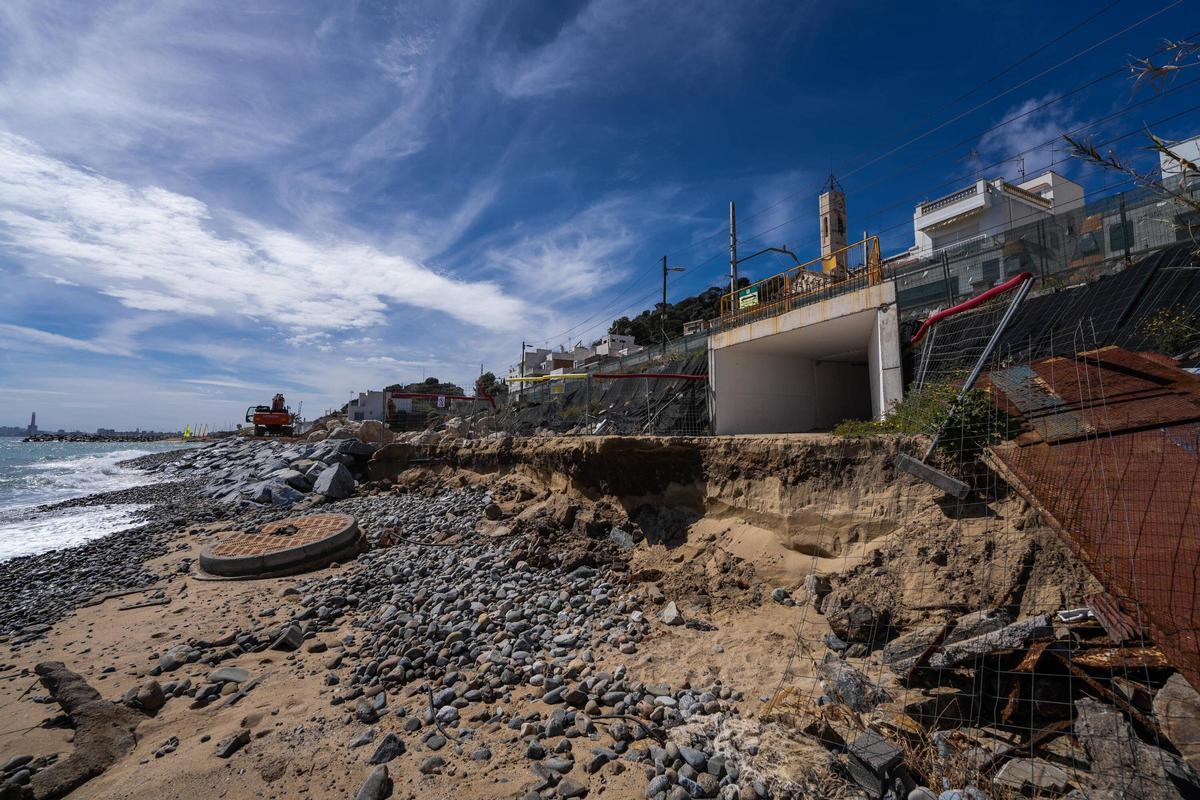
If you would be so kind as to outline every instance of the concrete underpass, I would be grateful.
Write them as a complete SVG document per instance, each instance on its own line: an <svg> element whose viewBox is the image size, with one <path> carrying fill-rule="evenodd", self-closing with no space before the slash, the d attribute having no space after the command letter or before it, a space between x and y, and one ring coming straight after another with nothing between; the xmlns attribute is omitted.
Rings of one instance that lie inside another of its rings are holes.
<svg viewBox="0 0 1200 800"><path fill-rule="evenodd" d="M715 434L786 433L829 429L844 419L879 419L902 395L898 322L894 282L888 281L711 335L709 340L710 412Z"/></svg>

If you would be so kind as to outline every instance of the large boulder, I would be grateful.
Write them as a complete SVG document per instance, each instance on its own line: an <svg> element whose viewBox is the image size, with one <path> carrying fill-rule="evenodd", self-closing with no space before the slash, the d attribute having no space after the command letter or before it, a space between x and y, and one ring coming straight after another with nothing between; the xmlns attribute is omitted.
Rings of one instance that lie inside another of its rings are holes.
<svg viewBox="0 0 1200 800"><path fill-rule="evenodd" d="M373 420L362 421L356 436L359 441L377 446L377 447L389 444L393 441L393 434L381 421Z"/></svg>
<svg viewBox="0 0 1200 800"><path fill-rule="evenodd" d="M312 442L320 442L325 440L329 435L327 431L323 430L314 430L307 436L307 441Z"/></svg>
<svg viewBox="0 0 1200 800"><path fill-rule="evenodd" d="M343 464L336 464L324 469L317 477L313 485L313 491L332 499L342 499L350 496L354 493L355 483L353 476Z"/></svg>

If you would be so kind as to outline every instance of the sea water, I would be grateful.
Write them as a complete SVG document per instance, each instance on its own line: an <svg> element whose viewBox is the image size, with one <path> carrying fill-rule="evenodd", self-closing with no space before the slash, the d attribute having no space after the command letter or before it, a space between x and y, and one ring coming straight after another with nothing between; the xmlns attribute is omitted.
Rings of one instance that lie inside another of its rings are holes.
<svg viewBox="0 0 1200 800"><path fill-rule="evenodd" d="M18 556L34 554L79 544L138 524L135 513L145 507L134 504L98 505L39 512L38 506L150 483L157 479L153 475L118 466L118 462L155 452L181 448L179 443L21 442L20 438L0 437L0 561Z"/></svg>

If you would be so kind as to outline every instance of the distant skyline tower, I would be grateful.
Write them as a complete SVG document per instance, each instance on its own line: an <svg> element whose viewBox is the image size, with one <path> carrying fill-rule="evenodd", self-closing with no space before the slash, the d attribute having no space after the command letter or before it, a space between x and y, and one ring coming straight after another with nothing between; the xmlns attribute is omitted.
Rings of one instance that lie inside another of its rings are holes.
<svg viewBox="0 0 1200 800"><path fill-rule="evenodd" d="M846 211L845 193L831 172L826 186L819 197L821 254L822 258L822 271L826 273L845 272L847 261L845 249L847 244Z"/></svg>
<svg viewBox="0 0 1200 800"><path fill-rule="evenodd" d="M27 429L27 435L36 435L38 431L36 420L36 412L32 412L30 421L29 425Z"/></svg>

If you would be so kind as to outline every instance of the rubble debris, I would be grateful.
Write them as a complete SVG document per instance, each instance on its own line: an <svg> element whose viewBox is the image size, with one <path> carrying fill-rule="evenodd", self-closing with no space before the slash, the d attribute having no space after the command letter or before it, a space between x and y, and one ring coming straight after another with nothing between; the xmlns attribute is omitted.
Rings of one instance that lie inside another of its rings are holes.
<svg viewBox="0 0 1200 800"><path fill-rule="evenodd" d="M852 643L870 643L878 636L882 636L886 627L886 617L867 605L860 603L854 603L845 608L826 610L826 621L834 634L844 641Z"/></svg>
<svg viewBox="0 0 1200 800"><path fill-rule="evenodd" d="M1159 725L1170 741L1192 768L1200 771L1200 695L1180 673L1174 673L1154 695L1152 708Z"/></svg>
<svg viewBox="0 0 1200 800"><path fill-rule="evenodd" d="M828 697L844 704L852 710L860 712L868 711L881 703L889 701L891 697L887 692L877 686L865 675L842 658L832 653L827 653L817 668L823 690Z"/></svg>
<svg viewBox="0 0 1200 800"><path fill-rule="evenodd" d="M1186 796L1174 784L1171 777L1182 777L1191 771L1176 756L1139 740L1123 715L1115 709L1091 698L1082 698L1075 703L1076 717L1073 733L1087 752L1090 763L1086 786L1082 787L1087 797L1102 800L1121 798L1125 800L1178 800ZM1192 797L1200 788L1199 781L1191 786Z"/></svg>
<svg viewBox="0 0 1200 800"><path fill-rule="evenodd" d="M900 764L903 754L903 750L882 737L876 732L868 730L852 742L847 749L849 771L854 780L874 797L882 797L889 786L892 770Z"/></svg>
<svg viewBox="0 0 1200 800"><path fill-rule="evenodd" d="M1053 636L1053 630L1046 615L1039 615L984 634L949 644L940 651L931 655L928 661L930 668L941 669L957 666L978 659L997 650L1024 648L1036 639L1043 637Z"/></svg>
<svg viewBox="0 0 1200 800"><path fill-rule="evenodd" d="M994 784L1031 796L1042 797L1065 794L1070 782L1068 774L1058 767L1041 759L1015 758L1004 763L993 778Z"/></svg>
<svg viewBox="0 0 1200 800"><path fill-rule="evenodd" d="M888 642L883 649L883 660L896 674L906 674L915 666L923 654L928 653L936 646L953 644L1000 630L1013 622L1011 616L1003 610L986 609L957 617L949 626L941 625L926 626L906 633Z"/></svg>

